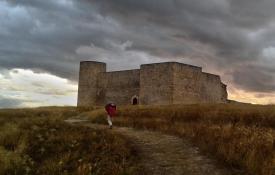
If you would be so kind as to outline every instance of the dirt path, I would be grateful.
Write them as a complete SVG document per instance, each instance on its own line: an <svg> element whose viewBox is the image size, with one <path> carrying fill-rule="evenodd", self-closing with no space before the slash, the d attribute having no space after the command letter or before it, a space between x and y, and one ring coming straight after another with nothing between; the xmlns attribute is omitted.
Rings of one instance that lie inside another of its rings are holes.
<svg viewBox="0 0 275 175"><path fill-rule="evenodd" d="M131 128L121 127L114 127L110 132L116 132L120 134L125 136L132 141L134 145L138 147L142 165L145 167L146 171L153 175L229 175L231 174L228 170L218 167L215 161L208 158L204 156L199 153L198 149L192 146L186 141L180 138L156 132L144 131L136 130ZM82 121L75 119L67 121L71 123L79 124L93 128L100 129L106 129L106 126L91 124L86 121Z"/></svg>

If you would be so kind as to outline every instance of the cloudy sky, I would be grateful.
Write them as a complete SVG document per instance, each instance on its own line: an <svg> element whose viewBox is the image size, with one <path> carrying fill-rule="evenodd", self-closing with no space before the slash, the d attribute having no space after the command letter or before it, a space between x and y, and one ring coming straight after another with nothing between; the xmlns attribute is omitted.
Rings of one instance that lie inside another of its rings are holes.
<svg viewBox="0 0 275 175"><path fill-rule="evenodd" d="M92 60L108 62L108 70L116 70L138 68L140 64L165 61L176 61L203 67L203 71L221 75L222 81L228 85L229 98L240 101L264 104L275 102L275 0L269 0L135 0L0 0L0 107L26 107L50 105L76 105L78 70L80 60Z"/></svg>

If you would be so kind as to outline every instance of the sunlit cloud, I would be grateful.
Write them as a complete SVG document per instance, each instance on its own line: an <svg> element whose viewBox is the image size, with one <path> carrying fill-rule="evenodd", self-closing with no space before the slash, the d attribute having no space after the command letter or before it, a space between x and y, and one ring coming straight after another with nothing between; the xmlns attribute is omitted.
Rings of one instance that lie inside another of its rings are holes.
<svg viewBox="0 0 275 175"><path fill-rule="evenodd" d="M266 93L252 92L247 92L241 89L231 88L229 90L228 88L229 98L231 100L232 100L245 103L260 104L275 104L275 94Z"/></svg>
<svg viewBox="0 0 275 175"><path fill-rule="evenodd" d="M18 104L11 107L33 107L38 106L61 105L76 105L77 88L77 84L66 79L62 78L46 73L36 73L32 70L18 69L12 69L10 70L6 70L0 74L0 91L2 95L2 99L7 99L16 101L21 103L15 103ZM2 105L1 107L7 107Z"/></svg>

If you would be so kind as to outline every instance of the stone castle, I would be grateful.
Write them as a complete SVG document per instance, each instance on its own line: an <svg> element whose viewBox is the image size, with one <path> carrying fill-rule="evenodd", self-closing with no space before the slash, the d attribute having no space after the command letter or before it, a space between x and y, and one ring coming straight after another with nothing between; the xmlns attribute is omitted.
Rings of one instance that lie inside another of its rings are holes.
<svg viewBox="0 0 275 175"><path fill-rule="evenodd" d="M142 105L157 105L180 104L205 103L227 103L227 94L226 85L222 83L219 76L203 72L201 67L198 67L175 62L171 62L148 64L144 64L140 66L140 69L106 72L106 64L104 63L91 61L84 61L80 63L79 83L78 96L78 106L104 105L108 102L113 102L119 105L141 104Z"/></svg>

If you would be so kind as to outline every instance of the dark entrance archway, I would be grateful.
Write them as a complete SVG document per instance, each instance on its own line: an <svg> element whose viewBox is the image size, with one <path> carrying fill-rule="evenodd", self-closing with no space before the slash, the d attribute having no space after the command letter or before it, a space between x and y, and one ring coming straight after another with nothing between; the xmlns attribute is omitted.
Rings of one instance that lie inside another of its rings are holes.
<svg viewBox="0 0 275 175"><path fill-rule="evenodd" d="M132 103L132 105L137 105L138 104L138 100L135 96L135 98L133 98Z"/></svg>

